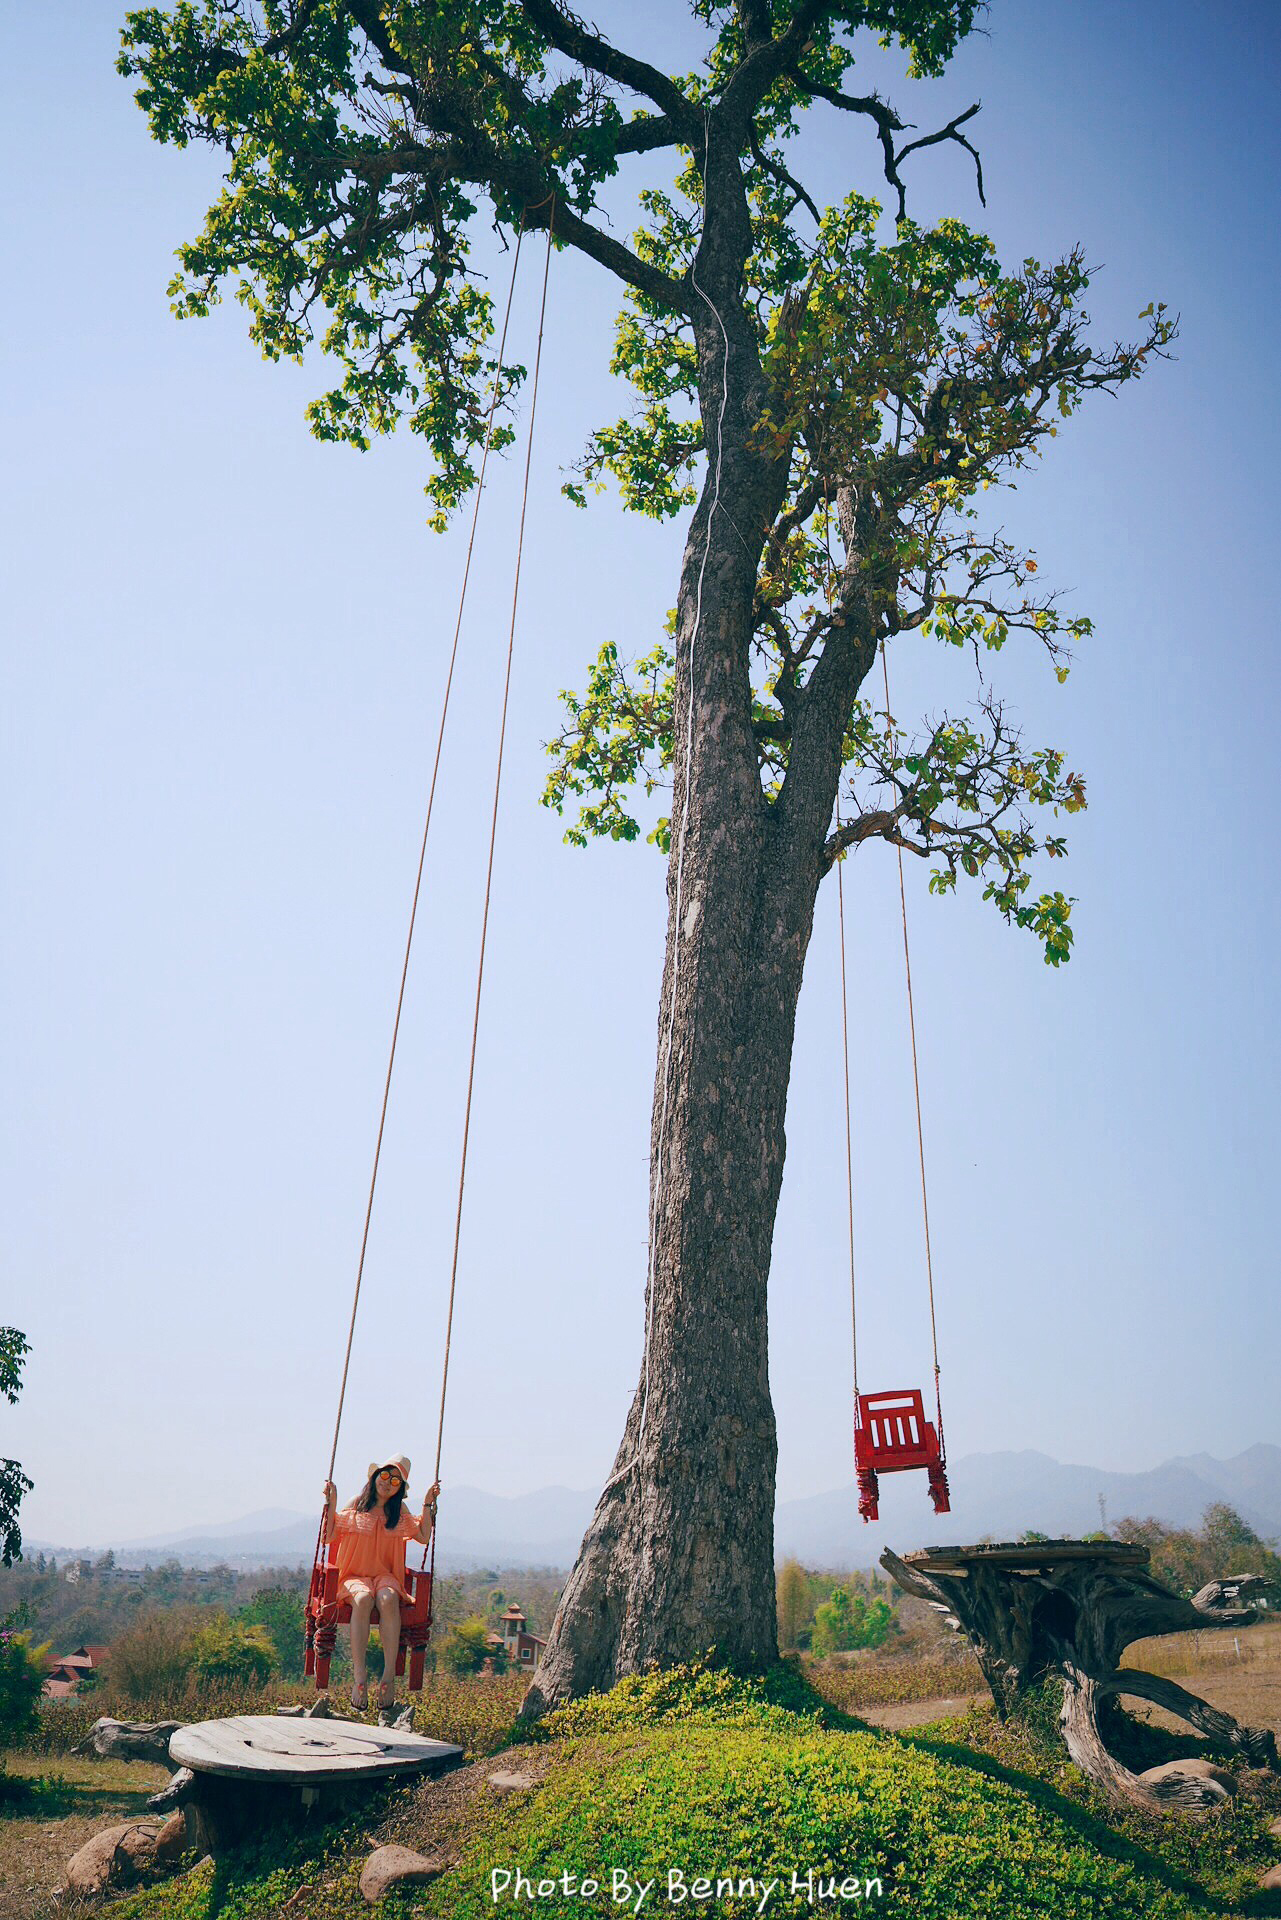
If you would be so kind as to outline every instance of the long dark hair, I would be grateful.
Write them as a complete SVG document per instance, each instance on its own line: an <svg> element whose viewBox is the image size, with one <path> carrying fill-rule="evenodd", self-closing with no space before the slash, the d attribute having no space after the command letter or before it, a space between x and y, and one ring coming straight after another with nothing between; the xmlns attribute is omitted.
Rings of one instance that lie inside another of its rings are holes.
<svg viewBox="0 0 1281 1920"><path fill-rule="evenodd" d="M403 1477L397 1492L388 1498L385 1508L385 1524L388 1530L394 1530L399 1522L403 1503L407 1490ZM376 1482L380 1469L371 1474L361 1494L354 1503L355 1511L370 1512L377 1506Z"/></svg>

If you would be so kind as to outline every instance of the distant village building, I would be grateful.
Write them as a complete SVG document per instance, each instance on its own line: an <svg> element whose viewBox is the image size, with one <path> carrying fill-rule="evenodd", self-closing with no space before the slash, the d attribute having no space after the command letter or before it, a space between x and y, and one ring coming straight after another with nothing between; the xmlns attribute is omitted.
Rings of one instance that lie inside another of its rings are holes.
<svg viewBox="0 0 1281 1920"><path fill-rule="evenodd" d="M539 1666L547 1640L526 1632L526 1615L514 1601L506 1609L500 1618L501 1631L487 1635L488 1642L504 1651L510 1665L534 1671Z"/></svg>
<svg viewBox="0 0 1281 1920"><path fill-rule="evenodd" d="M70 1653L52 1661L42 1689L44 1696L50 1698L65 1698L79 1691L86 1678L98 1672L106 1649L103 1644L80 1645Z"/></svg>

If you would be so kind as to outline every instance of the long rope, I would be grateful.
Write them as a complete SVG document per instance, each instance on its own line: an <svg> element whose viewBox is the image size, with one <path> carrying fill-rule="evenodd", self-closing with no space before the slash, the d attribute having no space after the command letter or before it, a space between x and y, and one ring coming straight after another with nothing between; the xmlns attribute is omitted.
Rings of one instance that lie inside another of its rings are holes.
<svg viewBox="0 0 1281 1920"><path fill-rule="evenodd" d="M549 217L531 397L502 704L497 752L484 904L475 991L473 1022L464 1116L450 1278L434 1479L439 1481L466 1171L495 851L525 531L554 226L554 201ZM435 1531L432 1535L433 1562Z"/></svg>
<svg viewBox="0 0 1281 1920"><path fill-rule="evenodd" d="M455 668L496 410L501 388L501 371L511 315L524 230L523 214L517 235L498 352L494 388L487 415L483 448L443 699L396 1004L394 1021L363 1227L327 1479L333 1479L377 1181L411 953ZM325 1516L323 1510L315 1555L318 1560Z"/></svg>
<svg viewBox="0 0 1281 1920"><path fill-rule="evenodd" d="M859 1407L856 1264L852 1159L852 1107L850 1086L846 938L843 886L843 857L837 857L837 879L845 1120L849 1267L850 1275L854 1426L859 1425ZM833 564L831 548L831 490L824 481L824 529L826 610L830 630L833 608ZM838 774L838 791L836 807L836 826L839 834L841 823Z"/></svg>
<svg viewBox="0 0 1281 1920"><path fill-rule="evenodd" d="M852 1115L850 1085L846 953L845 920L843 890L843 859L838 857L837 863L842 1029L844 1079L849 1256L853 1365L853 1389L855 1408L855 1424L858 1425L859 1407L856 1271L852 1161ZM839 833L841 822L838 800L837 813L837 828Z"/></svg>
<svg viewBox="0 0 1281 1920"><path fill-rule="evenodd" d="M909 943L902 847L896 845L911 1044L928 1288L939 1443L941 1455L945 1456L941 1403L940 1372L930 1234L924 1141ZM886 649L883 641L881 647L887 723L892 756L895 743L895 731L891 716Z"/></svg>

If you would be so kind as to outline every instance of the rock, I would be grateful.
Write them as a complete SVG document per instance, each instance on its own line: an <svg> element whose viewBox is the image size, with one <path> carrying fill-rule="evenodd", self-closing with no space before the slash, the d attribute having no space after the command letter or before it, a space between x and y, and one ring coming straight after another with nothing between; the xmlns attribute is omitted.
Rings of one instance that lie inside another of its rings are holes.
<svg viewBox="0 0 1281 1920"><path fill-rule="evenodd" d="M66 1890L83 1898L96 1898L111 1888L133 1886L154 1867L159 1834L165 1824L158 1819L115 1824L97 1833L71 1857L66 1870Z"/></svg>
<svg viewBox="0 0 1281 1920"><path fill-rule="evenodd" d="M1194 1757L1169 1762L1145 1771L1139 1776L1159 1797L1174 1799L1188 1797L1187 1789L1202 1788L1204 1798L1220 1799L1236 1794L1237 1781L1230 1771L1204 1758Z"/></svg>
<svg viewBox="0 0 1281 1920"><path fill-rule="evenodd" d="M516 1771L500 1771L488 1776L488 1784L493 1791L502 1794L531 1791L536 1783L530 1776Z"/></svg>
<svg viewBox="0 0 1281 1920"><path fill-rule="evenodd" d="M1271 1835L1276 1838L1281 1839L1281 1814L1270 1822L1268 1830Z"/></svg>
<svg viewBox="0 0 1281 1920"><path fill-rule="evenodd" d="M374 1904L395 1886L426 1884L445 1870L445 1863L439 1855L425 1855L403 1846L393 1844L378 1847L365 1863L360 1876L360 1890L367 1902Z"/></svg>
<svg viewBox="0 0 1281 1920"><path fill-rule="evenodd" d="M156 1835L154 1859L157 1868L172 1869L178 1865L186 1847L185 1831L187 1827L182 1812L176 1809L166 1819Z"/></svg>
<svg viewBox="0 0 1281 1920"><path fill-rule="evenodd" d="M1274 1890L1281 1889L1281 1863L1268 1870L1260 1882L1261 1889Z"/></svg>

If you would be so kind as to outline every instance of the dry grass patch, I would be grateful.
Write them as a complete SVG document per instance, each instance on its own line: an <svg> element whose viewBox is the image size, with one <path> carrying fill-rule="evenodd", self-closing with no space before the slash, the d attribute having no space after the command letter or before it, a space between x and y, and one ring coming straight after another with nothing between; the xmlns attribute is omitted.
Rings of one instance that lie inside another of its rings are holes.
<svg viewBox="0 0 1281 1920"><path fill-rule="evenodd" d="M1272 1729L1281 1740L1281 1620L1268 1621L1236 1635L1221 1630L1187 1633L1136 1642L1127 1650L1122 1664L1170 1678L1245 1725ZM1126 1710L1159 1726L1175 1728L1182 1726L1162 1710L1138 1701L1126 1701Z"/></svg>
<svg viewBox="0 0 1281 1920"><path fill-rule="evenodd" d="M947 1654L910 1655L870 1654L839 1655L822 1661L802 1660L806 1680L826 1699L845 1712L862 1717L869 1708L895 1709L911 1703L935 1703L945 1700L952 1701L986 1693L986 1684L974 1654L961 1642L950 1645Z"/></svg>
<svg viewBox="0 0 1281 1920"><path fill-rule="evenodd" d="M35 1790L31 1803L0 1809L0 1920L25 1920L48 1909L53 1889L62 1880L65 1863L103 1825L144 1814L147 1799L170 1778L165 1769L144 1764L73 1757L51 1759L46 1756L11 1752L4 1756L5 1771L11 1779L31 1781Z"/></svg>

